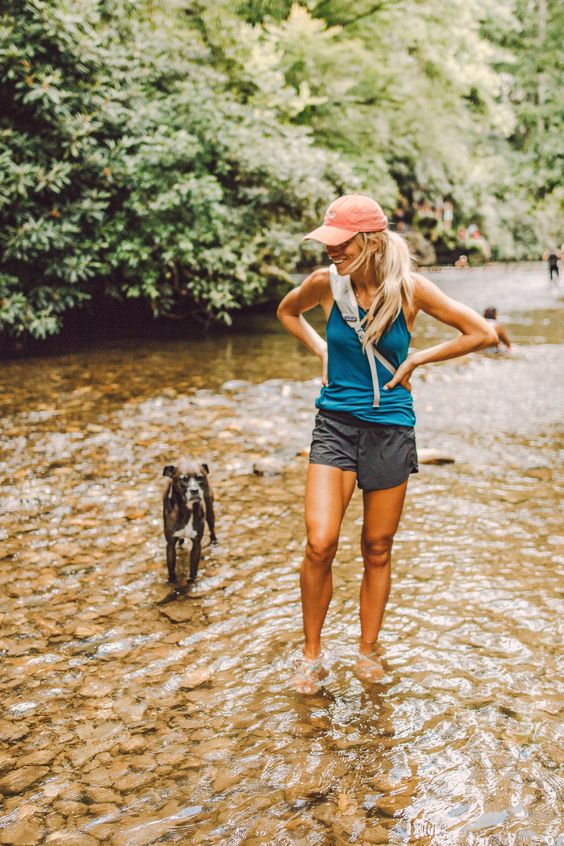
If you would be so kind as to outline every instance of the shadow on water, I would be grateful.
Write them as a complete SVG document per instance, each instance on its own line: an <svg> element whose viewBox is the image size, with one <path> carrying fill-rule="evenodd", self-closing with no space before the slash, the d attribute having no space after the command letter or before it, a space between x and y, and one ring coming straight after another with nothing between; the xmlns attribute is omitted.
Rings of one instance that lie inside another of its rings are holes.
<svg viewBox="0 0 564 846"><path fill-rule="evenodd" d="M345 519L335 570L334 597L325 629L329 674L321 694L305 699L287 691L288 660L300 637L298 573L303 541L302 496L306 457L295 454L308 443L318 385L318 363L263 316L254 332L194 339L120 341L66 355L9 362L4 369L0 512L3 654L0 776L2 843L221 844L277 844L404 843L426 846L517 846L560 844L558 806L561 789L557 674L558 482L558 452L561 427L561 302L537 267L444 272L436 277L443 288L480 309L493 303L518 346L513 356L495 359L478 355L428 368L414 376L419 446L450 452L457 461L441 467L425 466L413 477L395 549L395 579L383 633L386 673L379 686L364 686L352 673L361 567L358 539L362 503L356 494ZM166 582L159 500L163 466L186 452L208 459L217 498L219 547L206 547L196 588L175 593ZM412 341L422 347L449 333L423 317ZM252 466L274 452L286 456L277 476L256 476Z"/></svg>

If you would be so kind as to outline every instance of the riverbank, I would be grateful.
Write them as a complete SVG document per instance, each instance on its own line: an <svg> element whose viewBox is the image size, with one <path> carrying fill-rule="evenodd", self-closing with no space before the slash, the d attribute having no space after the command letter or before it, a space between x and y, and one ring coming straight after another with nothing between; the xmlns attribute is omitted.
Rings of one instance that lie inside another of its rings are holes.
<svg viewBox="0 0 564 846"><path fill-rule="evenodd" d="M132 300L121 302L110 299L95 300L86 308L69 312L62 330L58 335L41 340L0 338L0 359L29 358L62 354L89 348L95 349L114 342L134 342L138 340L198 340L209 336L222 337L247 331L260 332L263 318L272 316L285 288L277 285L271 298L266 297L261 304L234 312L232 326L219 323L208 324L192 319L154 318L148 305L144 301ZM491 263L483 268L456 269L451 266L438 266L420 269L424 273L437 280L454 273L461 285L477 272L492 274L541 273L545 265L541 262L517 262L513 263ZM292 274L293 281L298 284L306 274Z"/></svg>

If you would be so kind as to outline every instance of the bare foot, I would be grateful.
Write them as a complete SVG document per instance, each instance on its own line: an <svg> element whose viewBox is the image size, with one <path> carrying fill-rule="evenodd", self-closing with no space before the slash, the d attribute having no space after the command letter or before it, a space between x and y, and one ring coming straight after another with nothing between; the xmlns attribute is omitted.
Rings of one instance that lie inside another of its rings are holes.
<svg viewBox="0 0 564 846"><path fill-rule="evenodd" d="M358 677L367 682L375 682L380 681L384 674L384 669L381 661L376 652L373 652L365 654L359 653L356 662L354 671Z"/></svg>
<svg viewBox="0 0 564 846"><path fill-rule="evenodd" d="M315 659L309 659L300 652L294 660L294 671L290 679L290 685L291 689L299 693L306 694L315 694L322 688L322 680L324 673L320 655Z"/></svg>

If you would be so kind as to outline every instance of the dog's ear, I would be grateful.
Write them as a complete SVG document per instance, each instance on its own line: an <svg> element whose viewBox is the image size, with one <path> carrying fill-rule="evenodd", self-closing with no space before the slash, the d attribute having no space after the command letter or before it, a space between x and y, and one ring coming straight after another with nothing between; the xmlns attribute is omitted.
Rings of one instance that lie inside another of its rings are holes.
<svg viewBox="0 0 564 846"><path fill-rule="evenodd" d="M176 469L174 465L168 465L164 467L162 476L166 476L173 477Z"/></svg>
<svg viewBox="0 0 564 846"><path fill-rule="evenodd" d="M208 475L209 473L209 468L207 463L203 463L202 461L201 466L205 471Z"/></svg>

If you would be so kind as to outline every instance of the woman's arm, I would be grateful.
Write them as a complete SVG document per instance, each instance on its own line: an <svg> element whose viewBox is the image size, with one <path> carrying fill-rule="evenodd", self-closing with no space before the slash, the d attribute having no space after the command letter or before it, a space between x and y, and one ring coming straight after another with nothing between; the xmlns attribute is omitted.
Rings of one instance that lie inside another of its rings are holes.
<svg viewBox="0 0 564 846"><path fill-rule="evenodd" d="M401 364L393 378L384 387L389 390L399 383L410 390L409 379L415 368L427 363L448 360L498 343L497 334L490 324L469 307L447 296L432 282L419 274L415 274L414 306L416 310L421 310L443 323L459 330L459 336L429 348L413 353Z"/></svg>
<svg viewBox="0 0 564 846"><path fill-rule="evenodd" d="M287 331L295 337L311 352L322 360L323 366L323 384L327 383L326 365L327 359L327 346L326 342L303 317L303 313L321 304L326 312L332 300L329 279L329 273L327 269L320 269L315 271L304 280L301 285L288 293L280 303L277 310L277 316Z"/></svg>

